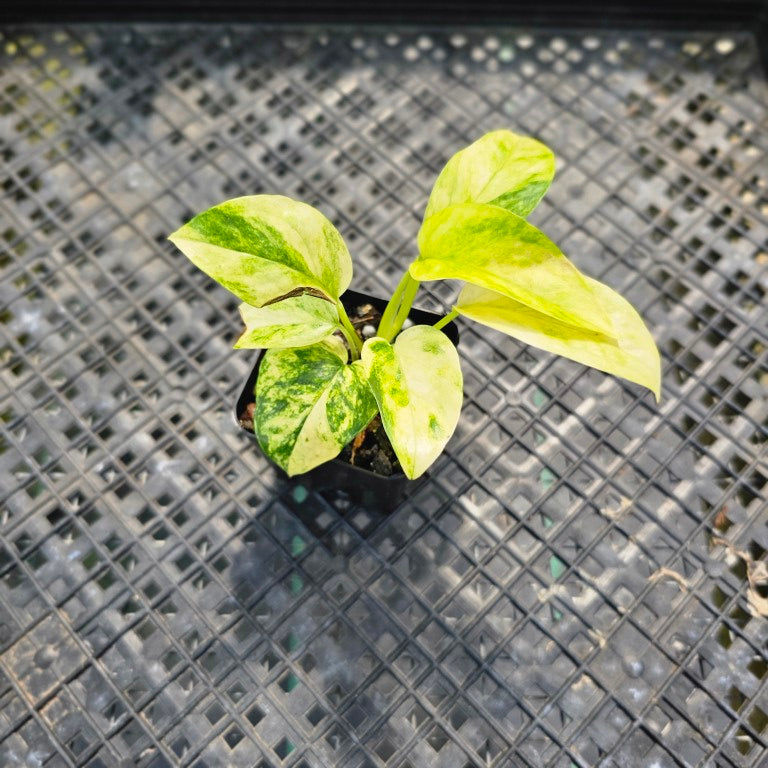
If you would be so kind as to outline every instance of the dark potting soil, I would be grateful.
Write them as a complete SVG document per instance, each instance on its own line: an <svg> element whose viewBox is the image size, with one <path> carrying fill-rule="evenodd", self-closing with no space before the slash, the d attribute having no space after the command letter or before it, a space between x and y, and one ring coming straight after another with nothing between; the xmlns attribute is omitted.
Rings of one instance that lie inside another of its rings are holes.
<svg viewBox="0 0 768 768"><path fill-rule="evenodd" d="M401 472L401 468L378 414L348 445L344 447L338 457L340 460L382 476L389 476ZM382 314L370 304L364 304L353 308L350 314L350 320L361 339L364 338L362 331L368 324L377 329ZM253 431L253 418L255 403L251 401L239 416L239 424L244 430Z"/></svg>

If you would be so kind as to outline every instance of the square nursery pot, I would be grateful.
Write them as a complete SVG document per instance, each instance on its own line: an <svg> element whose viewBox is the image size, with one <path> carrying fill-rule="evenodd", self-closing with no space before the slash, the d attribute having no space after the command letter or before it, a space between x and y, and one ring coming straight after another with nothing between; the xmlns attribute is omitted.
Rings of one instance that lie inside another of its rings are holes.
<svg viewBox="0 0 768 768"><path fill-rule="evenodd" d="M294 476L289 480L300 484L311 490L320 491L338 490L344 492L352 503L361 505L370 510L382 513L392 512L403 499L407 490L414 488L422 478L410 482L402 472L386 477L336 458L304 474ZM259 369L265 350L261 350L236 402L234 412L235 421L242 430L251 436L258 446L255 434L240 424L240 416L254 400L254 391ZM342 296L342 301L348 312L358 306L369 303L382 313L388 301L350 290ZM433 325L443 316L426 310L412 309L408 318L415 324ZM454 345L458 346L459 332L456 324L452 322L441 329ZM282 468L277 469L283 476L287 477Z"/></svg>

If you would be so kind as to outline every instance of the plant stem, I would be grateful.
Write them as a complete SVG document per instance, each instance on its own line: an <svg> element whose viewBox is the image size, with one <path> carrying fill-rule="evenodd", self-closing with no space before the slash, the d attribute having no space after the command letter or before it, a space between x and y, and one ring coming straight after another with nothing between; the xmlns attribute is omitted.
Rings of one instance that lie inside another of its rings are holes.
<svg viewBox="0 0 768 768"><path fill-rule="evenodd" d="M337 301L337 305L340 322L340 328L344 334L351 351L352 360L359 359L362 346L362 342L351 322L341 301Z"/></svg>
<svg viewBox="0 0 768 768"><path fill-rule="evenodd" d="M404 289L410 276L407 268L391 297L382 315L377 332L376 334L386 339L391 327L400 305Z"/></svg>
<svg viewBox="0 0 768 768"><path fill-rule="evenodd" d="M406 270L386 308L379 326L378 335L391 342L400 330L411 309L412 303L421 283L410 276L410 272Z"/></svg>
<svg viewBox="0 0 768 768"><path fill-rule="evenodd" d="M420 282L412 278L407 272L409 278L402 295L400 306L396 315L389 341L399 333L410 312L414 298L420 286Z"/></svg>
<svg viewBox="0 0 768 768"><path fill-rule="evenodd" d="M441 329L453 320L458 317L458 312L454 309L449 313L432 326L437 330Z"/></svg>

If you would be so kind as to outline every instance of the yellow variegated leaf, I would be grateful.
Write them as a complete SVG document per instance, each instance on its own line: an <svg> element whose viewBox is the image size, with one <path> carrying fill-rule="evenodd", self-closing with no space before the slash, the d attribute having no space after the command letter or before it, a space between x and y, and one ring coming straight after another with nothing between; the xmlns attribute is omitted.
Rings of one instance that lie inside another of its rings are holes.
<svg viewBox="0 0 768 768"><path fill-rule="evenodd" d="M487 203L504 208L524 217L533 210L550 185L555 171L555 156L547 146L532 138L515 134L508 130L496 130L486 134L472 144L453 155L440 174L434 186L428 202L425 214L426 219L451 205L466 203Z"/></svg>
<svg viewBox="0 0 768 768"><path fill-rule="evenodd" d="M550 239L518 215L493 205L463 204L448 207L426 220L419 234L420 255L410 266L410 275L417 280L460 279L504 295L564 323L612 336L612 323L602 306L594 300L588 281Z"/></svg>
<svg viewBox="0 0 768 768"><path fill-rule="evenodd" d="M259 307L298 288L315 288L336 301L349 285L352 274L351 258L341 236L329 220L313 207L283 196L273 195L258 195L232 199L200 213L174 233L169 238L196 266L248 304Z"/></svg>
<svg viewBox="0 0 768 768"><path fill-rule="evenodd" d="M462 377L458 354L454 346L442 332L430 326L417 325L403 331L392 344L379 337L367 340L363 346L362 360L370 387L378 403L383 425L406 476L413 479L423 474L439 455L455 430L462 404Z"/></svg>
<svg viewBox="0 0 768 768"><path fill-rule="evenodd" d="M360 360L346 365L346 350L338 339L331 337L325 342L302 348L268 351L262 360L255 390L254 431L263 451L290 475L300 474L336 457L343 447L369 423L376 413L376 402L366 382L366 377Z"/></svg>
<svg viewBox="0 0 768 768"><path fill-rule="evenodd" d="M460 293L455 309L461 315L496 329L529 344L639 384L651 390L658 400L660 396L660 358L655 342L635 309L615 291L596 280L585 278L592 293L593 300L604 308L611 320L615 339L561 322L496 292L467 284Z"/></svg>
<svg viewBox="0 0 768 768"><path fill-rule="evenodd" d="M339 322L337 306L329 301L309 294L305 294L287 298L262 307L255 307L242 303L239 308L245 326L245 330L234 346L238 348L283 348L307 346L323 340L337 329Z"/></svg>

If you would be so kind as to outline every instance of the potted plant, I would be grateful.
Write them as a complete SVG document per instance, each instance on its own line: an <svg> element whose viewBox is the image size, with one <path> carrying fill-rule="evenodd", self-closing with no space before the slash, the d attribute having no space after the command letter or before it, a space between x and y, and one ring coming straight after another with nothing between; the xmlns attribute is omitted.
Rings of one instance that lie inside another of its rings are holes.
<svg viewBox="0 0 768 768"><path fill-rule="evenodd" d="M263 452L290 476L304 474L342 455L336 463L354 467L373 438L379 463L366 458L372 474L419 478L438 457L457 426L463 394L455 327L445 335L458 315L473 320L530 344L638 383L660 396L660 358L654 341L633 306L607 286L582 274L541 231L525 221L552 182L556 163L552 151L537 140L500 129L487 134L453 156L440 173L429 198L418 238L419 256L408 267L388 302L347 292L352 278L352 261L342 237L327 218L307 204L278 195L256 195L229 200L198 214L169 238L193 263L242 300L240 309L245 328L234 347L264 349L240 401ZM410 314L421 281L456 279L466 282L450 312L445 317Z"/></svg>

